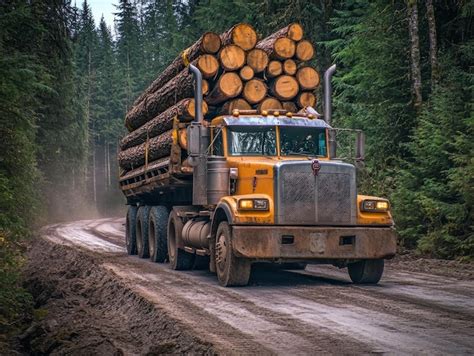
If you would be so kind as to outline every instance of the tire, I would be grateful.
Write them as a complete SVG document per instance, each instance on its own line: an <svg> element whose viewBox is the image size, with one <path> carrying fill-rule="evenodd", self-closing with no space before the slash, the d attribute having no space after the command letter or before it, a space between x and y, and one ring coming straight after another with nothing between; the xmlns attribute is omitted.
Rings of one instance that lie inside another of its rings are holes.
<svg viewBox="0 0 474 356"><path fill-rule="evenodd" d="M138 207L130 205L128 208L126 217L125 236L126 247L128 255L137 255L136 236L136 222Z"/></svg>
<svg viewBox="0 0 474 356"><path fill-rule="evenodd" d="M137 253L140 258L149 258L148 233L148 223L150 207L148 206L140 206L137 213L136 226L136 235L137 249Z"/></svg>
<svg viewBox="0 0 474 356"><path fill-rule="evenodd" d="M174 210L169 215L167 232L168 230L168 239L167 243L168 247L168 253L170 264L171 269L176 270L188 270L192 269L194 265L195 255L187 252L179 248L177 242L181 240L181 236L183 228L183 223L181 219Z"/></svg>
<svg viewBox="0 0 474 356"><path fill-rule="evenodd" d="M282 263L280 266L281 269L292 270L304 270L306 269L307 263L297 262L293 262L291 263Z"/></svg>
<svg viewBox="0 0 474 356"><path fill-rule="evenodd" d="M220 285L225 287L234 286L243 286L247 285L250 277L251 267L251 262L248 260L236 257L232 250L232 246L231 229L228 223L225 221L220 223L217 230L215 250L216 258L216 269L218 280Z"/></svg>
<svg viewBox="0 0 474 356"><path fill-rule="evenodd" d="M348 265L348 269L349 275L352 281L357 284L377 284L380 280L382 276L384 269L384 259L376 259L374 260L364 260L350 264Z"/></svg>
<svg viewBox="0 0 474 356"><path fill-rule="evenodd" d="M169 215L168 209L164 206L153 206L150 210L148 224L148 240L150 259L153 262L163 263L167 260L168 256L167 243L167 226Z"/></svg>

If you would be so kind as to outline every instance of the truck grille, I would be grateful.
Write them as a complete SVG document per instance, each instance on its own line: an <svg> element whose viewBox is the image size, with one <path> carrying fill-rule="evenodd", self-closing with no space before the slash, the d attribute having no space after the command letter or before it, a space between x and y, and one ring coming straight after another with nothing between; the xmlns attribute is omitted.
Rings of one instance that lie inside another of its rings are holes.
<svg viewBox="0 0 474 356"><path fill-rule="evenodd" d="M321 162L321 168L317 177L313 174L310 161L303 162L283 162L275 167L276 207L276 223L282 225L356 225L356 193L355 170L354 166L348 164L335 162Z"/></svg>

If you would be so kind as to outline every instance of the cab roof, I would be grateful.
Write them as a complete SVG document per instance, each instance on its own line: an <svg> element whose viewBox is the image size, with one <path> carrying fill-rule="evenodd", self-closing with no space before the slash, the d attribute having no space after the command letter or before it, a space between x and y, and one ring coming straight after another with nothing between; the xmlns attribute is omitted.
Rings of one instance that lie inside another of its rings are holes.
<svg viewBox="0 0 474 356"><path fill-rule="evenodd" d="M288 126L307 127L328 128L332 127L323 120L319 119L311 119L306 117L292 116L294 117L266 115L268 116L258 115L243 115L235 116L230 115L226 116L221 116L212 120L212 125L235 126Z"/></svg>

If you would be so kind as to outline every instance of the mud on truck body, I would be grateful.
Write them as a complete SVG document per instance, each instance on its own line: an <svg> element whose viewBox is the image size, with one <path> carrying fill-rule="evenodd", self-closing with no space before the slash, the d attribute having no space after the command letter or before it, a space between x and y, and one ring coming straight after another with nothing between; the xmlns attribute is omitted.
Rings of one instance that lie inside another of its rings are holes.
<svg viewBox="0 0 474 356"><path fill-rule="evenodd" d="M377 283L383 274L384 259L393 257L396 251L396 238L389 203L386 199L358 194L356 184L356 167L335 158L335 139L330 125L331 111L331 78L335 65L325 73L325 112L323 120L314 115L283 112L234 111L232 115L215 117L210 123L204 121L200 111L202 99L199 70L190 64L196 81L196 120L189 125L175 124L173 137L174 141L170 157L147 164L142 168L128 172L120 178L120 186L127 199L126 242L128 253L157 262L169 261L172 269L181 270L205 267L216 273L219 283L224 286L246 285L254 262L272 262L295 268L303 268L309 263L331 264L340 267L347 267L352 281L356 283ZM356 146L359 158L363 157L363 135L359 134Z"/></svg>

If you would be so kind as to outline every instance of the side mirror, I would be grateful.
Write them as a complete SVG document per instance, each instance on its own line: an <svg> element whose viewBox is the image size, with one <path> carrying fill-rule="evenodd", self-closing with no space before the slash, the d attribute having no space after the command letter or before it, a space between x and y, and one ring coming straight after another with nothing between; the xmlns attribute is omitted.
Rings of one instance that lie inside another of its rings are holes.
<svg viewBox="0 0 474 356"><path fill-rule="evenodd" d="M335 159L337 156L337 148L336 131L332 129L330 129L328 133L329 141L329 158L331 159Z"/></svg>
<svg viewBox="0 0 474 356"><path fill-rule="evenodd" d="M365 159L365 135L363 131L357 131L356 140L356 162L363 162Z"/></svg>

